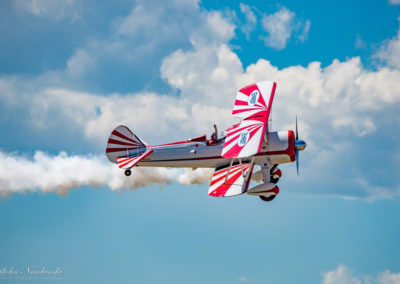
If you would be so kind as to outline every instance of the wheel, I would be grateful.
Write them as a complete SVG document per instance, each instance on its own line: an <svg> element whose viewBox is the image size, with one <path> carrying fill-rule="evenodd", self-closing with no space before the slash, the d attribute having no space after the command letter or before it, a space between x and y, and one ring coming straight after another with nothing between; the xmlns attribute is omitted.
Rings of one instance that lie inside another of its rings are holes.
<svg viewBox="0 0 400 284"><path fill-rule="evenodd" d="M270 180L270 182L275 184L279 181L279 177L277 178L273 178L271 175Z"/></svg>
<svg viewBox="0 0 400 284"><path fill-rule="evenodd" d="M125 169L125 174L126 176L130 176L131 174L131 170L127 169L126 171Z"/></svg>
<svg viewBox="0 0 400 284"><path fill-rule="evenodd" d="M259 196L261 200L262 199L264 201L268 202L273 200L276 196L277 195L272 195L268 197L263 196Z"/></svg>

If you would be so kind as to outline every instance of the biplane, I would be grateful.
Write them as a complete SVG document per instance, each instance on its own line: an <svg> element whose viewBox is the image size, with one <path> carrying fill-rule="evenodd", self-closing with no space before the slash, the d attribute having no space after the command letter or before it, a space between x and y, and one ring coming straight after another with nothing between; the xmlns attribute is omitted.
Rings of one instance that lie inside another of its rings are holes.
<svg viewBox="0 0 400 284"><path fill-rule="evenodd" d="M204 135L182 141L152 146L137 136L125 126L121 125L117 127L111 132L106 149L106 154L109 160L120 168L125 170L125 175L130 176L132 167L163 167L186 168L215 168L209 187L208 194L215 197L225 197L243 194L258 196L265 201L272 201L279 192L278 182L282 175L279 165L296 161L297 175L299 164L299 151L306 149L306 143L298 137L297 116L295 130L281 131L270 131L269 119L276 88L276 82L260 82L244 87L238 91L234 105L232 115L241 121L227 129L224 136L219 138L216 126L214 125L215 131L209 139ZM250 180L263 182L249 189ZM259 166L259 170L253 174L254 166Z"/></svg>

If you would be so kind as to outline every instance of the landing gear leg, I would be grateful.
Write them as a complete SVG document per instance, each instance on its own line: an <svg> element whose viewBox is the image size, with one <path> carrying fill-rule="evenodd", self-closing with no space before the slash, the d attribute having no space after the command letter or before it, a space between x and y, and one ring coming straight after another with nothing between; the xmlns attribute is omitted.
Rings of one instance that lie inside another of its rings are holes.
<svg viewBox="0 0 400 284"><path fill-rule="evenodd" d="M269 183L270 181L271 174L270 173L270 165L269 161L265 161L261 166L261 170L263 178L264 183Z"/></svg>
<svg viewBox="0 0 400 284"><path fill-rule="evenodd" d="M126 176L130 176L131 174L131 170L127 169L126 171L125 169L125 174Z"/></svg>
<svg viewBox="0 0 400 284"><path fill-rule="evenodd" d="M272 173L276 169L277 165L273 165L272 168L269 160L267 160L261 165L261 169L263 177L264 183L276 183L277 181L273 178ZM268 196L259 195L261 196L259 196L261 200L268 202L273 200L279 192L279 188L277 192L274 191ZM269 191L273 191L274 190L272 189Z"/></svg>

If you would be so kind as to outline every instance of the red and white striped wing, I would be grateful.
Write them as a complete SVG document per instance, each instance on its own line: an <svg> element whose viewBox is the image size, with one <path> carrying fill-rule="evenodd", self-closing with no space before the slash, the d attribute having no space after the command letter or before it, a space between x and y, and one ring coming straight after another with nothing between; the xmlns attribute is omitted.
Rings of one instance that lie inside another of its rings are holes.
<svg viewBox="0 0 400 284"><path fill-rule="evenodd" d="M249 117L258 115L262 112L267 112L267 118L268 118L272 103L276 87L276 82L260 82L245 87L239 90L237 94L232 114L234 117L238 117L244 119Z"/></svg>
<svg viewBox="0 0 400 284"><path fill-rule="evenodd" d="M249 157L258 153L259 153L262 145L266 129L267 121L266 114L244 120L240 123L226 130L226 136L222 152L222 156L226 158L238 158Z"/></svg>
<svg viewBox="0 0 400 284"><path fill-rule="evenodd" d="M146 150L142 155L138 156L121 157L117 157L117 163L119 167L120 168L125 169L129 169L136 165L138 163L147 156L153 152L152 148L148 150Z"/></svg>
<svg viewBox="0 0 400 284"><path fill-rule="evenodd" d="M252 156L260 152L264 137L273 100L276 87L276 82L261 82L259 83L253 84L240 89L236 98L232 115L243 119L240 124L234 126L226 130L226 137L221 155L226 158L240 158Z"/></svg>
<svg viewBox="0 0 400 284"><path fill-rule="evenodd" d="M246 192L248 188L251 177L251 172L253 168L253 165L247 164L242 164L243 168L243 172L246 176L249 171L249 177L245 180L243 176L241 166L239 165L232 166L229 170L229 165L221 169L216 170L212 178L208 193L211 196L218 197L233 196L242 194ZM228 171L230 172L228 176Z"/></svg>

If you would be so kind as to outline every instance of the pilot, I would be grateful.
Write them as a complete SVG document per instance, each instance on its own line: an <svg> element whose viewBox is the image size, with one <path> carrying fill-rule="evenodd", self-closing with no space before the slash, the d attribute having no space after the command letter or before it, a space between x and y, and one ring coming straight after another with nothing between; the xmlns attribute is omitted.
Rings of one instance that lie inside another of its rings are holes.
<svg viewBox="0 0 400 284"><path fill-rule="evenodd" d="M217 127L214 123L214 133L212 133L211 138L210 140L209 138L208 144L210 145L214 145L218 143L219 141L218 136L218 132Z"/></svg>

